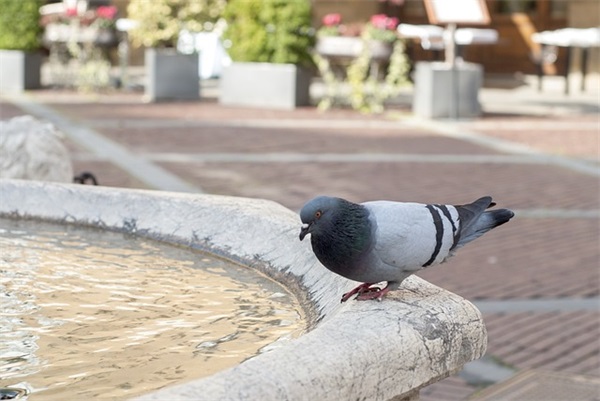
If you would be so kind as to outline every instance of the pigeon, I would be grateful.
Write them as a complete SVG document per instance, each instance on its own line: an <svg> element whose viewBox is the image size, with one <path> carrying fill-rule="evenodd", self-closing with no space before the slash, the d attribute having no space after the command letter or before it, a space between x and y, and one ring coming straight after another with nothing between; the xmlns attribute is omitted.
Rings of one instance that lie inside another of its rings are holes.
<svg viewBox="0 0 600 401"><path fill-rule="evenodd" d="M484 196L469 204L455 206L451 205L385 201L374 201L357 204L338 197L319 196L306 203L300 211L302 226L299 237L301 241L309 234L313 251L319 261L329 270L346 278L363 283L342 296L341 303L356 295L358 300L382 299L389 291L398 289L403 280L419 270L444 262L458 249L492 229L509 221L515 214L509 209L485 210L496 205L490 196ZM374 285L383 282L387 283L384 289Z"/></svg>

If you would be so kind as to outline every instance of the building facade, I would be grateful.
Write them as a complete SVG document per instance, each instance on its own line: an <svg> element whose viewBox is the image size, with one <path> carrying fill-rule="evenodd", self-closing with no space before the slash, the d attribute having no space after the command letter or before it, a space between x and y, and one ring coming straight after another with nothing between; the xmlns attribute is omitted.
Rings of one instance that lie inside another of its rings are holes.
<svg viewBox="0 0 600 401"><path fill-rule="evenodd" d="M464 49L464 58L468 61L483 64L486 72L497 73L515 73L520 72L528 74L536 73L535 59L540 55L540 46L531 40L532 33L569 27L578 28L600 27L600 1L596 0L485 0L492 20L489 27L499 32L499 43L492 45L477 45L469 46ZM399 18L401 23L416 24L429 24L423 0L313 0L316 25L320 24L320 18L327 13L337 12L342 14L344 21L367 21L370 15L382 12ZM566 49L559 49L558 57L555 63L545 63L545 72L549 74L564 73L566 58ZM413 46L411 53L412 61L431 60L438 56L431 51L423 49L419 46ZM588 73L600 73L599 48L589 50ZM575 72L580 71L580 59L576 53L581 50L575 48L571 63L571 71Z"/></svg>
<svg viewBox="0 0 600 401"><path fill-rule="evenodd" d="M600 27L600 0L485 0L491 17L489 28L497 30L499 34L499 43L492 45L476 45L465 47L463 55L465 60L483 65L486 72L509 74L517 73L536 74L536 59L540 53L540 46L531 40L532 33L569 27L578 28ZM323 16L329 13L340 13L346 23L358 23L368 21L371 15L382 13L399 18L401 23L416 24L429 24L423 0L311 0L313 7L313 19L315 27L319 27ZM560 47L555 63L545 63L544 68L546 74L564 74L566 62L566 50ZM413 42L410 55L413 61L431 60L440 56L429 50L425 50ZM600 49L594 48L589 51L588 64L588 74L600 74ZM570 61L571 72L579 73L581 59L578 55L579 49L575 49ZM126 10L129 0L91 0L114 3L119 9L121 16L126 16ZM139 50L133 53L134 64L140 63Z"/></svg>

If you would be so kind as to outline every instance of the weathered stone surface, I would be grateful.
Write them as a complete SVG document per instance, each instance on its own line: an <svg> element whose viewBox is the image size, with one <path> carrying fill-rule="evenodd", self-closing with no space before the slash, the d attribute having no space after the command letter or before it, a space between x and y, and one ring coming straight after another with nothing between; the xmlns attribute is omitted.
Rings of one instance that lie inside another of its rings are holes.
<svg viewBox="0 0 600 401"><path fill-rule="evenodd" d="M0 178L10 178L66 182L71 182L73 178L73 170L69 153L62 141L61 133L55 129L52 124L40 121L30 116L19 116L6 121L0 121Z"/></svg>
<svg viewBox="0 0 600 401"><path fill-rule="evenodd" d="M233 368L203 379L161 390L135 399L141 401L173 399L180 400L297 400L309 399L328 400L353 399L384 400L413 396L416 389L447 376L467 362L483 355L486 345L486 332L479 312L470 302L416 277L408 278L400 289L381 302L355 302L339 303L340 295L357 284L330 273L317 262L307 243L298 240L300 222L296 214L271 201L204 195L198 195L8 180L0 180L0 214L16 217L36 217L70 223L88 224L172 241L221 253L260 269L288 285L304 303L311 323L309 332L285 346L253 358Z"/></svg>

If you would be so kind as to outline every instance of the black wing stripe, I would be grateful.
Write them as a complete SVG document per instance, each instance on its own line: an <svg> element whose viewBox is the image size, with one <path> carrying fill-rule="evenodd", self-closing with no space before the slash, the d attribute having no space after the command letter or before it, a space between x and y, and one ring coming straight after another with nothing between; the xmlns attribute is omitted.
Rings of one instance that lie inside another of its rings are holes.
<svg viewBox="0 0 600 401"><path fill-rule="evenodd" d="M440 205L436 204L435 207L439 208L447 219L448 219L451 224L453 232L454 233L456 233L456 227L454 222L451 216L449 209L444 205Z"/></svg>
<svg viewBox="0 0 600 401"><path fill-rule="evenodd" d="M421 266L426 267L432 264L435 260L438 255L441 248L443 236L443 223L440 215L433 205L426 205L427 209L428 209L432 216L436 231L436 245L434 250L430 258L426 263Z"/></svg>
<svg viewBox="0 0 600 401"><path fill-rule="evenodd" d="M457 229L454 221L448 208L444 205L434 205L437 207L441 210L444 215L450 222L452 227L453 233L453 243L450 249L451 250L453 250L456 246L460 237L459 232L458 234Z"/></svg>

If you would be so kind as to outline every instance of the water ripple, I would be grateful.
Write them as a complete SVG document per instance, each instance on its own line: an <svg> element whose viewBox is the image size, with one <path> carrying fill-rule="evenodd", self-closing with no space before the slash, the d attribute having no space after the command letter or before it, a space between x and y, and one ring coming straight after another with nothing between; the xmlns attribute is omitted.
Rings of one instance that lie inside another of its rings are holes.
<svg viewBox="0 0 600 401"><path fill-rule="evenodd" d="M171 384L208 375L285 343L302 332L303 326L299 306L285 289L250 269L230 264L207 255L125 235L24 221L0 220L0 342L0 388L18 384L32 389L28 401L46 401L76 399L122 400Z"/></svg>

